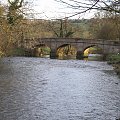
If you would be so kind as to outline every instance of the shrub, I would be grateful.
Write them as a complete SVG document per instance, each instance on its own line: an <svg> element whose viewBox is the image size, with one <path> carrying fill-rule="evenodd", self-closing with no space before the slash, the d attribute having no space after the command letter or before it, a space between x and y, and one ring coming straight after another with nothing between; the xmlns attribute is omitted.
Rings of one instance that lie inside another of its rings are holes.
<svg viewBox="0 0 120 120"><path fill-rule="evenodd" d="M116 63L120 64L120 54L110 54L112 55L108 55L107 60L109 64L118 64Z"/></svg>

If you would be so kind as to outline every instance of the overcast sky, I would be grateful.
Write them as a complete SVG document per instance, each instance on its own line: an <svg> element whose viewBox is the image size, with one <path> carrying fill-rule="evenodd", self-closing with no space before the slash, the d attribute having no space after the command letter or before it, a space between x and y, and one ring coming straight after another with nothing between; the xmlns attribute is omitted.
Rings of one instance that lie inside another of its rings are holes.
<svg viewBox="0 0 120 120"><path fill-rule="evenodd" d="M41 19L55 19L64 18L69 16L75 13L75 12L77 12L72 9L68 9L67 6L61 3L57 2L54 0L24 0L30 2L29 4L29 8L33 9L29 12L34 13L32 12L36 13L35 16L36 18ZM90 18L94 16L94 13L92 12L88 12L88 13L80 15L78 15L72 18L78 19L79 17L79 19L86 18ZM7 2L7 0L0 0L2 4L3 3L6 4ZM66 0L67 3L68 0Z"/></svg>

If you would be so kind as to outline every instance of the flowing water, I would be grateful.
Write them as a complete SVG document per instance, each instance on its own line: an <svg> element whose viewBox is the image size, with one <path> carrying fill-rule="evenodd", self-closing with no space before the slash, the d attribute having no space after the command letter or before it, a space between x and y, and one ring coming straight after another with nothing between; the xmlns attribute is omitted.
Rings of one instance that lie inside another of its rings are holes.
<svg viewBox="0 0 120 120"><path fill-rule="evenodd" d="M40 58L33 58L17 57L12 58L5 58L1 59L0 64L0 120L115 120L120 117L120 80L113 70L112 66L108 66L106 62L91 61L75 60L56 60Z"/></svg>

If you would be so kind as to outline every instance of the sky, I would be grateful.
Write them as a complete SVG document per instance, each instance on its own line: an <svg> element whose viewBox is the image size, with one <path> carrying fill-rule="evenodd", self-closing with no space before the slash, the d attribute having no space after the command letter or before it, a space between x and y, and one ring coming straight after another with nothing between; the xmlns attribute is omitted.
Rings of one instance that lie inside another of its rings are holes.
<svg viewBox="0 0 120 120"><path fill-rule="evenodd" d="M78 12L78 10L76 11L72 9L68 8L67 7L66 5L59 2L57 2L54 0L24 0L29 2L29 5L28 3L29 10L27 10L31 13L34 13L34 15L32 14L28 17L34 18L34 17L38 19L59 19L71 16L73 14L76 12ZM85 14L83 14L72 17L71 19L80 19L84 18L88 19L94 16L94 12L88 12ZM7 2L7 0L0 0L0 2L6 4ZM67 3L68 0L66 0Z"/></svg>

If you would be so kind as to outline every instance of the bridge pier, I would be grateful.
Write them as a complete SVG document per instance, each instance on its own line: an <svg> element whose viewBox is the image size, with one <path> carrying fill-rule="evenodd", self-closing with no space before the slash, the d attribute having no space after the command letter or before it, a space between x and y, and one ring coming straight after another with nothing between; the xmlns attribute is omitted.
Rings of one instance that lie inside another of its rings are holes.
<svg viewBox="0 0 120 120"><path fill-rule="evenodd" d="M109 54L108 53L104 53L103 56L103 61L106 61L107 57Z"/></svg>
<svg viewBox="0 0 120 120"><path fill-rule="evenodd" d="M81 51L77 51L76 58L77 59L83 59L83 52Z"/></svg>
<svg viewBox="0 0 120 120"><path fill-rule="evenodd" d="M51 60L52 59L56 59L57 57L56 50L51 50L50 55Z"/></svg>

